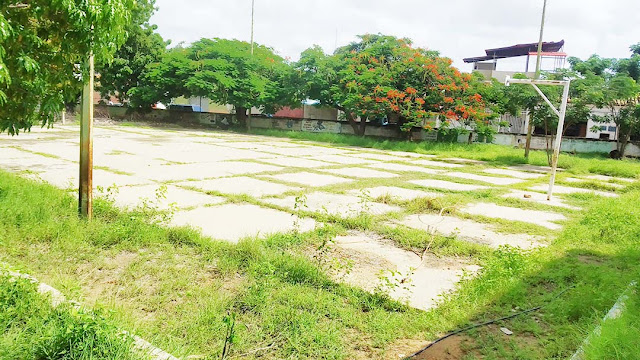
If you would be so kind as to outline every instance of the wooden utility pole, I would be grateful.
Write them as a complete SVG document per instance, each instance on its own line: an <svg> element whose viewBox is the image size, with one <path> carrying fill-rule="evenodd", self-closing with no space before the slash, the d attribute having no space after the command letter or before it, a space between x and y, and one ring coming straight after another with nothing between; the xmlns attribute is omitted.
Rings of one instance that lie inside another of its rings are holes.
<svg viewBox="0 0 640 360"><path fill-rule="evenodd" d="M540 30L540 34L538 46L536 66L535 76L535 80L539 80L541 71L541 58L543 46L543 40L545 20L546 14L547 0L544 0L543 7L542 17ZM533 123L529 113L529 121L526 141L525 152L525 158L529 158L532 137L533 127Z"/></svg>
<svg viewBox="0 0 640 360"><path fill-rule="evenodd" d="M93 114L94 66L94 56L90 53L88 61L88 79L85 78L82 96L82 105L80 131L80 149L79 188L79 212L80 216L89 220L92 218L92 193L93 183L92 179L93 171L93 145L92 141L93 133Z"/></svg>

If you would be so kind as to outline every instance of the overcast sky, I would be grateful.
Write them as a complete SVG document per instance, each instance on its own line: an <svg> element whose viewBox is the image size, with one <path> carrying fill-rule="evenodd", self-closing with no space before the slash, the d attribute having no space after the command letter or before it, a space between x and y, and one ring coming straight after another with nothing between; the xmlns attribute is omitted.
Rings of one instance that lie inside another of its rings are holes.
<svg viewBox="0 0 640 360"><path fill-rule="evenodd" d="M484 55L484 49L538 41L543 0L317 0L256 0L255 41L273 48L281 55L296 60L301 52L314 44L322 46L330 54L335 48L353 41L358 34L379 33L411 38L416 46L437 50L444 56L450 57L462 71L471 71L471 65L463 63L462 58ZM584 58L596 53L605 57L625 57L629 55L629 45L640 42L640 0L548 0L545 41L566 40L565 50L569 55ZM180 42L190 43L204 37L232 38L250 41L251 0L156 0L159 9L152 19L162 36L176 44ZM520 71L519 65L508 63L501 69Z"/></svg>

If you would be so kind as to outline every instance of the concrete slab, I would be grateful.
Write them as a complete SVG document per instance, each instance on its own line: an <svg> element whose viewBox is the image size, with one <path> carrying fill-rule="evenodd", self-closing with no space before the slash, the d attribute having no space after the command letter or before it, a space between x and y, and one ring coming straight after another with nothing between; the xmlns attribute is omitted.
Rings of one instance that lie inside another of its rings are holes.
<svg viewBox="0 0 640 360"><path fill-rule="evenodd" d="M273 148L274 146L266 144L262 142L257 141L249 142L242 142L244 141L236 142L227 141L223 143L218 144L225 147L229 147L237 149L255 150L259 151L263 151L268 150Z"/></svg>
<svg viewBox="0 0 640 360"><path fill-rule="evenodd" d="M342 195L320 192L317 192L306 195L306 199L297 205L303 210L329 214L347 218L357 216L363 213L378 215L401 210L399 207L383 204L373 202L362 196ZM291 196L283 199L264 199L268 203L294 210L296 203L296 196Z"/></svg>
<svg viewBox="0 0 640 360"><path fill-rule="evenodd" d="M515 221L525 222L545 227L552 230L557 230L562 228L563 226L554 222L566 220L565 216L561 214L550 212L534 210L528 210L510 207L502 206L490 203L477 203L475 204L471 204L460 210L461 212L469 214Z"/></svg>
<svg viewBox="0 0 640 360"><path fill-rule="evenodd" d="M26 156L31 155L28 152L16 149L11 147L5 146L0 146L0 159L4 162L5 160L12 159L20 159Z"/></svg>
<svg viewBox="0 0 640 360"><path fill-rule="evenodd" d="M56 146L52 146L47 142L38 143L21 145L20 144L20 148L33 152L36 152L58 157L65 160L74 161L79 161L79 146L75 146L71 144L59 144Z"/></svg>
<svg viewBox="0 0 640 360"><path fill-rule="evenodd" d="M496 248L507 245L524 249L529 249L544 246L539 237L533 236L526 234L505 234L494 231L493 227L488 224L484 224L469 220L448 216L441 216L433 214L421 214L417 215L411 215L397 223L412 228L426 231L429 233L438 233L445 236L455 236L463 240L474 242Z"/></svg>
<svg viewBox="0 0 640 360"><path fill-rule="evenodd" d="M524 164L525 165L521 165L511 166L507 168L513 170L518 171L523 171L530 172L547 174L550 173L551 169L549 166L540 166ZM556 170L560 172L564 171L564 169L560 168Z"/></svg>
<svg viewBox="0 0 640 360"><path fill-rule="evenodd" d="M265 176L265 178L269 178L292 183L300 184L313 187L319 187L337 184L352 182L354 180L328 175L323 175L314 173L304 172L299 172L297 173L279 174L275 175Z"/></svg>
<svg viewBox="0 0 640 360"><path fill-rule="evenodd" d="M303 147L273 147L267 152L274 154L289 156L312 156L316 156L331 155L335 155L347 153L345 150L327 147L315 146L305 146Z"/></svg>
<svg viewBox="0 0 640 360"><path fill-rule="evenodd" d="M637 179L627 178L615 177L603 175L592 175L584 177L587 179L600 181L607 182L616 181L632 183L636 181L637 181Z"/></svg>
<svg viewBox="0 0 640 360"><path fill-rule="evenodd" d="M338 175L357 178L361 179L372 178L392 178L400 176L397 174L379 171L363 168L354 167L352 168L328 169L323 171Z"/></svg>
<svg viewBox="0 0 640 360"><path fill-rule="evenodd" d="M464 165L452 163L442 162L444 161L423 160L417 160L412 162L419 165L434 167L449 168L460 168L464 167Z"/></svg>
<svg viewBox="0 0 640 360"><path fill-rule="evenodd" d="M593 194L602 196L607 197L618 197L619 195L614 193L583 188L579 188L569 187L559 185L555 185L553 189L554 194L571 194L580 193ZM536 191L540 191L546 193L548 190L548 184L541 184L543 185L538 185L528 188L531 190Z"/></svg>
<svg viewBox="0 0 640 360"><path fill-rule="evenodd" d="M349 155L351 157L376 160L381 161L402 161L406 160L405 158L391 155L394 153L389 152L389 154L381 153L368 153L364 152L366 153L361 153Z"/></svg>
<svg viewBox="0 0 640 360"><path fill-rule="evenodd" d="M302 189L284 185L256 179L247 177L233 177L231 178L224 178L200 181L183 182L176 184L181 186L197 188L206 191L214 191L226 194L246 194L255 197L259 197L273 195L279 195L289 191L298 191Z"/></svg>
<svg viewBox="0 0 640 360"><path fill-rule="evenodd" d="M272 147L305 147L310 145L308 145L303 143L299 143L288 141L284 139L281 138L277 140L279 141L266 141L259 143L262 145Z"/></svg>
<svg viewBox="0 0 640 360"><path fill-rule="evenodd" d="M184 208L222 203L227 200L222 197L212 196L199 192L184 189L170 185L166 185L166 189L163 193L161 185L153 184L155 185L148 185L129 187L121 187L117 189L114 195L116 205L125 208L134 208L143 205L145 202L155 207L159 210L165 210L171 207Z"/></svg>
<svg viewBox="0 0 640 360"><path fill-rule="evenodd" d="M365 159L348 156L340 155L318 155L309 158L311 159L319 161L332 163L346 165L360 165L376 163L377 161L370 159Z"/></svg>
<svg viewBox="0 0 640 360"><path fill-rule="evenodd" d="M276 157L278 158L266 159L261 160L261 161L280 166L287 167L312 168L317 168L331 166L335 166L335 164L303 158L289 157Z"/></svg>
<svg viewBox="0 0 640 360"><path fill-rule="evenodd" d="M437 155L425 154L417 153L413 152L393 151L392 151L388 153L391 155L404 157L415 158L435 158L436 156Z"/></svg>
<svg viewBox="0 0 640 360"><path fill-rule="evenodd" d="M489 187L480 185L474 185L464 184L446 181L440 180L428 179L430 180L416 180L409 182L423 187L439 189L454 191L471 191L484 190L489 189Z"/></svg>
<svg viewBox="0 0 640 360"><path fill-rule="evenodd" d="M66 167L73 166L73 163L68 161L58 159L48 158L43 156L26 153L23 153L22 157L0 158L0 168L12 171L20 171L27 170L35 172L39 172L49 170L55 167Z"/></svg>
<svg viewBox="0 0 640 360"><path fill-rule="evenodd" d="M272 172L284 169L276 166L247 162L218 162L214 164L199 163L195 164L157 166L148 167L138 175L151 180L162 181L217 178L226 177L236 175L256 174L264 172Z"/></svg>
<svg viewBox="0 0 640 360"><path fill-rule="evenodd" d="M235 243L243 238L256 236L263 237L269 234L296 230L303 231L312 230L315 226L315 220L305 218L301 219L288 213L272 209L263 208L255 205L228 204L219 206L198 208L194 210L176 213L170 223L174 226L190 226L201 229L204 235L209 236L215 239L224 240Z"/></svg>
<svg viewBox="0 0 640 360"><path fill-rule="evenodd" d="M484 176L475 174L459 172L449 172L442 175L453 177L478 181L500 186L507 185L512 185L520 183L525 181L521 179L517 179L501 177Z"/></svg>
<svg viewBox="0 0 640 360"><path fill-rule="evenodd" d="M533 202L551 206L561 207L569 209L577 210L581 210L580 208L569 205L563 200L557 197L552 197L551 201L547 201L547 196L546 194L530 191L513 190L509 193L502 196L508 198L512 198L521 200L529 202Z"/></svg>
<svg viewBox="0 0 640 360"><path fill-rule="evenodd" d="M336 237L335 242L342 257L347 257L353 261L354 265L349 274L337 274L336 279L343 279L347 283L373 293L378 288L387 292L393 298L415 308L425 310L433 308L438 302L441 295L454 290L457 283L465 271L474 273L479 270L478 266L463 263L456 259L443 257L436 257L427 253L423 259L414 253L397 248L390 242L376 237L357 233L353 233L347 236ZM393 289L386 289L384 285L387 282L382 279L380 273L390 282L401 286ZM394 272L395 276L390 271Z"/></svg>
<svg viewBox="0 0 640 360"><path fill-rule="evenodd" d="M39 178L57 187L65 189L77 189L79 182L79 172L78 165L71 164L67 167L61 168L53 168L37 173ZM107 188L115 185L117 187L148 184L148 180L134 176L115 174L104 170L94 169L93 174L93 184L95 188L100 187Z"/></svg>
<svg viewBox="0 0 640 360"><path fill-rule="evenodd" d="M466 165L479 165L486 164L486 162L484 161L471 159L459 158L444 158L440 160L450 163L452 163Z"/></svg>
<svg viewBox="0 0 640 360"><path fill-rule="evenodd" d="M390 197L397 200L406 201L414 200L420 198L436 198L443 195L440 193L436 193L396 187L382 186L380 187L370 188L358 190L352 190L347 193L356 196L362 196L364 193L373 199L377 199L381 197Z"/></svg>
<svg viewBox="0 0 640 360"><path fill-rule="evenodd" d="M585 183L591 180L585 179L569 177L559 180L559 182L576 183ZM600 183L607 186L618 189L624 189L625 187L624 185L616 183L603 183L598 181L598 183Z"/></svg>
<svg viewBox="0 0 640 360"><path fill-rule="evenodd" d="M531 173L513 170L505 169L491 168L493 169L486 169L482 171L489 174L509 176L516 178L528 180L529 179L535 179L546 176L545 174L535 173Z"/></svg>
<svg viewBox="0 0 640 360"><path fill-rule="evenodd" d="M415 172L429 174L440 174L445 170L427 168L416 166L392 163L379 163L377 164L368 165L368 167L397 172Z"/></svg>

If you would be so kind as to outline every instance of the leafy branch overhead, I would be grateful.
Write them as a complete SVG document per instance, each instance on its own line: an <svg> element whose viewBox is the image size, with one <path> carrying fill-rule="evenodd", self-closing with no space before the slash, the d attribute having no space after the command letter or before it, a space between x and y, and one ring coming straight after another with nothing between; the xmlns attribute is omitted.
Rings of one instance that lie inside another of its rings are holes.
<svg viewBox="0 0 640 360"><path fill-rule="evenodd" d="M43 125L51 124L62 108L64 101L76 96L80 87L83 69L87 55L93 51L98 61L107 61L126 39L125 26L130 20L134 0L96 0L84 1L62 0L32 0L25 6L13 6L4 2L0 8L0 131L15 134L38 123Z"/></svg>

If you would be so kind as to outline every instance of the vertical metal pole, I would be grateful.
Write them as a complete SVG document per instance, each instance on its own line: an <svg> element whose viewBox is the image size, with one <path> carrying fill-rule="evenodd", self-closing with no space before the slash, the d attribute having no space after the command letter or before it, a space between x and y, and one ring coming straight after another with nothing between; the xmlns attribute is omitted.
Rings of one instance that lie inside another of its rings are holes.
<svg viewBox="0 0 640 360"><path fill-rule="evenodd" d="M80 131L80 169L79 178L80 182L79 187L79 212L81 216L89 220L92 218L92 188L93 152L92 136L93 128L93 101L94 79L94 57L91 53L88 60L89 70L89 78L85 81L82 96L82 109Z"/></svg>
<svg viewBox="0 0 640 360"><path fill-rule="evenodd" d="M566 81L564 87L561 109L560 110L560 114L556 137L554 147L554 152L552 160L552 168L547 200L550 201L553 195L553 188L555 184L555 180L560 151L561 148L562 136L564 129L565 117L567 108L569 93L570 85L570 81Z"/></svg>
<svg viewBox="0 0 640 360"><path fill-rule="evenodd" d="M536 80L540 78L541 66L541 56L543 45L543 40L545 21L546 14L547 0L544 0L544 1L541 24L540 31L540 36L538 46L538 52L537 56L536 69L535 78Z"/></svg>
<svg viewBox="0 0 640 360"><path fill-rule="evenodd" d="M540 78L541 60L541 56L543 45L543 40L545 20L546 14L547 0L544 0L542 16L539 41L538 46L538 52L537 56L535 78L536 80ZM533 127L533 123L531 118L529 118L529 123L526 141L525 158L527 159L529 158L531 142L532 138Z"/></svg>
<svg viewBox="0 0 640 360"><path fill-rule="evenodd" d="M254 25L255 5L255 0L252 0L252 4L251 21L251 55L255 54L254 53Z"/></svg>
<svg viewBox="0 0 640 360"><path fill-rule="evenodd" d="M255 0L252 0L251 24L251 56L255 55L254 54L254 27L255 5ZM250 104L248 111L247 126L247 130L249 131L251 130L252 112L252 107Z"/></svg>

